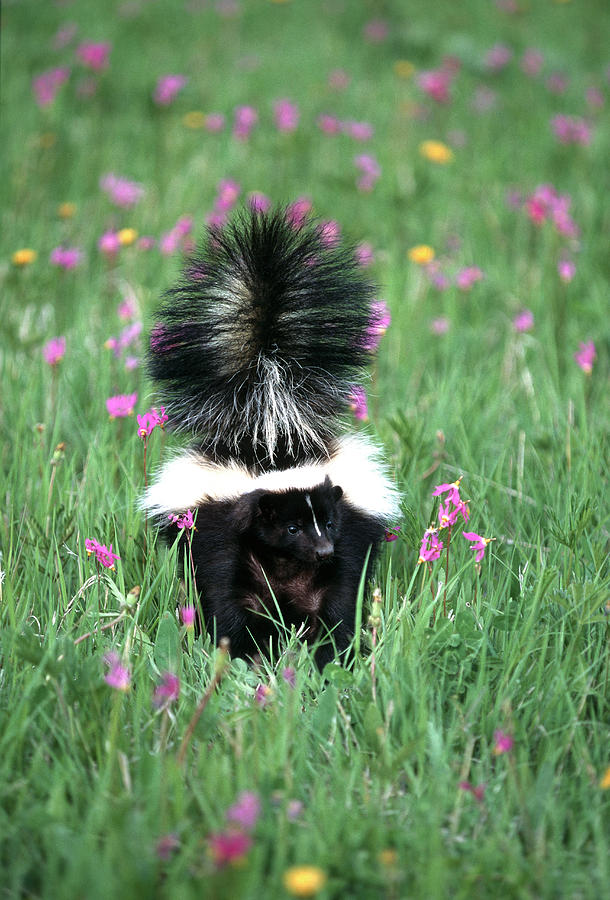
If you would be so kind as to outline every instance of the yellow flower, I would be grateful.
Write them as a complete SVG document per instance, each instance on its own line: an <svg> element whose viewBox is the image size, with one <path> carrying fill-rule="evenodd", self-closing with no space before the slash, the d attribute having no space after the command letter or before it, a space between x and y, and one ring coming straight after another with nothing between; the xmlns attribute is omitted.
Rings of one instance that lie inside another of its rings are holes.
<svg viewBox="0 0 610 900"><path fill-rule="evenodd" d="M608 767L605 773L600 782L600 788L605 789L605 790L610 789L610 767Z"/></svg>
<svg viewBox="0 0 610 900"><path fill-rule="evenodd" d="M413 262L419 265L427 265L435 258L435 252L433 248L427 245L418 245L409 249L407 254L409 259Z"/></svg>
<svg viewBox="0 0 610 900"><path fill-rule="evenodd" d="M389 849L385 849L380 852L378 857L380 862L386 867L390 867L396 865L398 857L396 850L391 848Z"/></svg>
<svg viewBox="0 0 610 900"><path fill-rule="evenodd" d="M56 135L52 132L46 132L41 134L39 140L39 145L44 149L49 149L55 144L56 140Z"/></svg>
<svg viewBox="0 0 610 900"><path fill-rule="evenodd" d="M310 865L303 865L289 868L284 872L283 879L284 886L288 892L298 897L311 897L322 889L326 881L326 875L324 871L318 867Z"/></svg>
<svg viewBox="0 0 610 900"><path fill-rule="evenodd" d="M118 231L118 236L121 246L128 246L134 243L138 236L138 232L133 228L124 228Z"/></svg>
<svg viewBox="0 0 610 900"><path fill-rule="evenodd" d="M206 118L204 113L200 111L190 111L183 116L183 123L187 128L194 129L199 129L204 127Z"/></svg>
<svg viewBox="0 0 610 900"><path fill-rule="evenodd" d="M441 164L445 164L453 160L453 154L450 148L440 141L432 140L426 140L420 144L419 151L422 156L430 161Z"/></svg>
<svg viewBox="0 0 610 900"><path fill-rule="evenodd" d="M67 219L73 217L76 211L76 205L71 202L64 202L59 205L58 210L58 215L63 219Z"/></svg>
<svg viewBox="0 0 610 900"><path fill-rule="evenodd" d="M14 252L12 256L12 261L15 266L24 267L34 262L37 256L37 252L35 250L27 248L23 248Z"/></svg>
<svg viewBox="0 0 610 900"><path fill-rule="evenodd" d="M394 73L400 78L407 79L415 72L415 66L409 60L397 60L393 66Z"/></svg>

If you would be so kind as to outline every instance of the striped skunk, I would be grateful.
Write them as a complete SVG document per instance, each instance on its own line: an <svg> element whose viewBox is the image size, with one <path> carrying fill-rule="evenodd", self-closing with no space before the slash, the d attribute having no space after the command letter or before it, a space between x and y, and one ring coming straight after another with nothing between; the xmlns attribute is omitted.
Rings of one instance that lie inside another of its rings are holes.
<svg viewBox="0 0 610 900"><path fill-rule="evenodd" d="M195 443L163 465L142 503L171 540L177 535L170 520L190 509L198 511L190 544L205 627L216 641L228 636L233 656L252 657L268 652L279 631L295 626L309 643L317 642L316 661L321 669L336 653L344 655L354 634L356 599L364 567L370 572L384 529L398 513L398 496L373 443L364 435L349 434L343 421L353 389L371 358L371 330L374 326L373 286L364 276L352 250L327 239L322 228L311 222L295 223L284 209L269 214L246 212L224 227L209 227L204 248L189 259L181 282L166 294L150 338L149 371L159 387L170 416L168 427L192 433Z"/></svg>

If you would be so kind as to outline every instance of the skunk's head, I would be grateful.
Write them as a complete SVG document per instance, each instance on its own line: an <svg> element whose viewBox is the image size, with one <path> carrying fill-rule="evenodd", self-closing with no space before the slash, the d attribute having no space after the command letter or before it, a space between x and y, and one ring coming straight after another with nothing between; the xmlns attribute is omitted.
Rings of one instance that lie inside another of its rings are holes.
<svg viewBox="0 0 610 900"><path fill-rule="evenodd" d="M308 491L298 490L262 493L258 498L258 504L253 523L253 531L258 543L275 555L295 559L307 564L319 565L332 559L341 522L341 506L339 501L343 493L341 486L333 486L328 476L324 483Z"/></svg>

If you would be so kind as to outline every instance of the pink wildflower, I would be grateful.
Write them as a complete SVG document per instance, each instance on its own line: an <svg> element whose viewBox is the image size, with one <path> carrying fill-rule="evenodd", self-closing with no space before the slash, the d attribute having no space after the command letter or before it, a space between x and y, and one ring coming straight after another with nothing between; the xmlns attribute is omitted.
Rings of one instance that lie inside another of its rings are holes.
<svg viewBox="0 0 610 900"><path fill-rule="evenodd" d="M120 319L124 321L127 321L134 318L137 312L136 299L134 295L130 293L123 298L117 308L117 314Z"/></svg>
<svg viewBox="0 0 610 900"><path fill-rule="evenodd" d="M137 393L126 395L118 395L111 397L106 400L106 406L111 419L126 417L133 414L134 407L137 400Z"/></svg>
<svg viewBox="0 0 610 900"><path fill-rule="evenodd" d="M534 318L533 314L528 308L518 313L513 320L513 328L519 333L530 331L534 325Z"/></svg>
<svg viewBox="0 0 610 900"><path fill-rule="evenodd" d="M205 118L205 124L204 126L206 130L211 133L218 133L224 129L226 120L224 115L221 113L208 113Z"/></svg>
<svg viewBox="0 0 610 900"><path fill-rule="evenodd" d="M467 291L477 282L483 279L483 272L478 266L470 266L460 270L456 277L456 284L460 290Z"/></svg>
<svg viewBox="0 0 610 900"><path fill-rule="evenodd" d="M244 791L239 796L236 802L227 810L226 816L227 821L240 827L245 830L251 830L256 824L260 815L261 805L259 797L255 792L249 791Z"/></svg>
<svg viewBox="0 0 610 900"><path fill-rule="evenodd" d="M252 845L252 838L248 835L238 830L229 830L209 836L209 847L210 853L215 864L219 867L240 861L250 849Z"/></svg>
<svg viewBox="0 0 610 900"><path fill-rule="evenodd" d="M130 208L136 204L144 195L144 187L121 176L116 176L113 172L103 176L100 180L100 187L107 195L113 204L122 208Z"/></svg>
<svg viewBox="0 0 610 900"><path fill-rule="evenodd" d="M95 71L99 71L107 68L108 64L108 59L112 46L109 42L84 42L77 47L76 54L79 59L86 67Z"/></svg>
<svg viewBox="0 0 610 900"><path fill-rule="evenodd" d="M244 141L248 139L252 130L258 122L258 112L254 107L248 106L239 106L235 109L233 135L237 140Z"/></svg>
<svg viewBox="0 0 610 900"><path fill-rule="evenodd" d="M561 72L553 72L548 78L546 84L548 89L555 94L564 94L569 84L569 80L565 74Z"/></svg>
<svg viewBox="0 0 610 900"><path fill-rule="evenodd" d="M63 358L65 354L66 344L66 338L64 336L51 338L44 346L42 351L45 362L51 366L57 365Z"/></svg>
<svg viewBox="0 0 610 900"><path fill-rule="evenodd" d="M496 755L500 755L508 752L514 747L514 740L512 736L499 729L494 731L494 744L493 753Z"/></svg>
<svg viewBox="0 0 610 900"><path fill-rule="evenodd" d="M355 418L360 421L368 421L368 410L366 394L364 390L361 386L353 386L350 394L349 403Z"/></svg>
<svg viewBox="0 0 610 900"><path fill-rule="evenodd" d="M299 119L299 111L297 106L291 101L287 99L280 99L274 103L274 118L277 129L281 132L286 133L290 133L295 131L298 125Z"/></svg>
<svg viewBox="0 0 610 900"><path fill-rule="evenodd" d="M129 669L123 666L117 653L113 651L110 651L104 655L104 661L110 668L104 678L107 684L117 690L126 691L130 688L131 677Z"/></svg>
<svg viewBox="0 0 610 900"><path fill-rule="evenodd" d="M327 247L334 247L340 242L341 236L341 229L339 223L333 220L321 221L317 228L318 233L322 244Z"/></svg>
<svg viewBox="0 0 610 900"><path fill-rule="evenodd" d="M252 192L248 198L248 205L253 211L263 213L267 212L272 207L272 201L264 194L260 192Z"/></svg>
<svg viewBox="0 0 610 900"><path fill-rule="evenodd" d="M145 251L151 250L156 244L156 240L153 236L147 235L141 235L137 241L137 245L138 249Z"/></svg>
<svg viewBox="0 0 610 900"><path fill-rule="evenodd" d="M282 671L282 677L285 683L290 687L294 689L296 685L296 673L294 667L285 667Z"/></svg>
<svg viewBox="0 0 610 900"><path fill-rule="evenodd" d="M227 212L233 208L241 192L241 185L233 179L222 179L217 186L217 196L215 202L215 210L221 212Z"/></svg>
<svg viewBox="0 0 610 900"><path fill-rule="evenodd" d="M136 369L140 364L140 358L129 355L124 358L125 369L128 371L132 371Z"/></svg>
<svg viewBox="0 0 610 900"><path fill-rule="evenodd" d="M184 75L169 74L159 77L154 94L154 100L157 105L164 106L170 105L180 91L186 84L188 80Z"/></svg>
<svg viewBox="0 0 610 900"><path fill-rule="evenodd" d="M589 341L585 343L580 342L578 351L574 354L574 358L581 370L587 374L591 374L593 368L593 364L596 357L596 349L593 341Z"/></svg>
<svg viewBox="0 0 610 900"><path fill-rule="evenodd" d="M161 406L161 413L159 413L153 408L149 411L141 415L137 414L138 428L138 435L143 439L149 436L157 426L163 427L168 418L165 412L165 408Z"/></svg>
<svg viewBox="0 0 610 900"><path fill-rule="evenodd" d="M337 69L332 71L331 71L328 77L328 84L331 89L339 91L345 90L349 85L351 80L349 75L344 69Z"/></svg>
<svg viewBox="0 0 610 900"><path fill-rule="evenodd" d="M425 531L423 536L419 554L418 563L434 561L440 557L444 544L438 538L436 529L430 528Z"/></svg>
<svg viewBox="0 0 610 900"><path fill-rule="evenodd" d="M449 320L445 317L440 317L433 319L430 323L430 329L434 335L439 336L446 334L450 328L450 324Z"/></svg>
<svg viewBox="0 0 610 900"><path fill-rule="evenodd" d="M447 493L447 501L451 502L454 505L458 506L461 502L459 491L460 484L463 476L460 476L454 483L443 483L435 487L432 493L434 497Z"/></svg>
<svg viewBox="0 0 610 900"><path fill-rule="evenodd" d="M170 514L168 518L171 523L176 525L177 529L191 530L195 528L193 514L190 509L178 516Z"/></svg>
<svg viewBox="0 0 610 900"><path fill-rule="evenodd" d="M592 86L587 89L585 95L586 102L590 109L596 110L602 108L604 105L604 96L600 90L596 86Z"/></svg>
<svg viewBox="0 0 610 900"><path fill-rule="evenodd" d="M381 168L378 162L374 156L370 154L362 154L354 157L354 163L362 174L356 185L360 191L369 192L373 189L377 180L381 174Z"/></svg>
<svg viewBox="0 0 610 900"><path fill-rule="evenodd" d="M520 64L522 71L530 77L534 77L538 75L544 63L544 57L541 51L535 48L527 48L524 52Z"/></svg>
<svg viewBox="0 0 610 900"><path fill-rule="evenodd" d="M576 144L584 146L588 146L591 142L592 136L592 130L590 125L586 120L581 117L562 115L556 115L551 120L551 125L553 132L561 144Z"/></svg>
<svg viewBox="0 0 610 900"><path fill-rule="evenodd" d="M54 265L69 270L78 266L82 259L82 251L75 247L71 248L59 246L53 249L50 255L50 262Z"/></svg>
<svg viewBox="0 0 610 900"><path fill-rule="evenodd" d="M479 785L475 786L468 781L461 781L458 786L461 790L466 791L472 794L479 803L483 801L486 785L483 783Z"/></svg>
<svg viewBox="0 0 610 900"><path fill-rule="evenodd" d="M329 135L336 135L341 132L342 124L340 120L336 117L328 114L321 114L317 120L317 124L320 130Z"/></svg>
<svg viewBox="0 0 610 900"><path fill-rule="evenodd" d="M107 231L98 240L98 249L105 254L107 258L111 258L117 255L121 247L120 239L117 232L112 231Z"/></svg>
<svg viewBox="0 0 610 900"><path fill-rule="evenodd" d="M438 517L439 519L439 528L450 528L456 523L459 514L463 517L464 523L468 521L470 513L467 503L461 501L451 509L449 498L444 505L441 503L439 507Z"/></svg>
<svg viewBox="0 0 610 900"><path fill-rule="evenodd" d="M417 83L420 89L439 104L444 104L450 102L450 89L453 79L453 73L444 68L435 70L423 71L417 77Z"/></svg>
<svg viewBox="0 0 610 900"><path fill-rule="evenodd" d="M297 820L301 815L303 810L303 804L300 800L293 799L288 802L286 808L286 816L289 822L293 822Z"/></svg>
<svg viewBox="0 0 610 900"><path fill-rule="evenodd" d="M302 227L313 207L312 201L306 197L299 197L288 206L286 210L286 219L294 228L298 228Z"/></svg>
<svg viewBox="0 0 610 900"><path fill-rule="evenodd" d="M165 672L162 677L162 682L155 690L153 697L153 705L157 708L163 708L174 702L178 699L180 691L180 680L178 676L169 672Z"/></svg>
<svg viewBox="0 0 610 900"><path fill-rule="evenodd" d="M362 267L366 268L374 262L374 253L372 245L368 242L362 242L357 246L355 251L358 262Z"/></svg>
<svg viewBox="0 0 610 900"><path fill-rule="evenodd" d="M486 538L473 532L463 532L463 536L469 541L471 542L471 550L476 552L475 560L477 563L482 560L487 546L494 538Z"/></svg>
<svg viewBox="0 0 610 900"><path fill-rule="evenodd" d="M54 100L58 90L68 79L71 71L66 67L56 67L42 73L32 80L32 87L38 106L42 108L48 107Z"/></svg>
<svg viewBox="0 0 610 900"><path fill-rule="evenodd" d="M120 557L113 552L112 545L108 548L94 539L85 539L85 548L88 556L95 555L96 562L100 563L103 567L113 569L115 560L120 560Z"/></svg>
<svg viewBox="0 0 610 900"><path fill-rule="evenodd" d="M358 141L366 141L373 137L374 131L373 127L370 123L353 121L347 121L342 124L342 129L343 133Z"/></svg>
<svg viewBox="0 0 610 900"><path fill-rule="evenodd" d="M561 259L558 263L557 267L560 279L565 283L570 283L575 275L576 267L572 260L565 259Z"/></svg>
<svg viewBox="0 0 610 900"><path fill-rule="evenodd" d="M366 350L375 351L391 322L391 315L385 300L374 300L371 306L371 316L363 345Z"/></svg>
<svg viewBox="0 0 610 900"><path fill-rule="evenodd" d="M155 847L155 853L159 860L168 861L180 845L180 841L177 835L173 833L169 833L160 837L157 841Z"/></svg>
<svg viewBox="0 0 610 900"><path fill-rule="evenodd" d="M401 525L395 525L388 529L385 529L384 536L384 540L387 542L393 542L397 540L401 529Z"/></svg>
<svg viewBox="0 0 610 900"><path fill-rule="evenodd" d="M188 606L181 607L180 614L181 619L182 623L187 629L194 628L195 618L196 613L195 611L195 607L191 605L186 605Z"/></svg>
<svg viewBox="0 0 610 900"><path fill-rule="evenodd" d="M257 687L255 691L255 701L260 708L264 708L271 699L273 693L270 687L261 683Z"/></svg>
<svg viewBox="0 0 610 900"><path fill-rule="evenodd" d="M67 46L74 38L78 31L77 23L69 22L60 27L54 36L52 44L54 50L60 50Z"/></svg>
<svg viewBox="0 0 610 900"><path fill-rule="evenodd" d="M489 69L493 71L498 71L504 68L512 60L513 52L508 46L498 43L493 46L485 55L484 60L484 65Z"/></svg>
<svg viewBox="0 0 610 900"><path fill-rule="evenodd" d="M384 42L387 38L389 34L389 26L386 20L374 19L365 24L363 31L364 38L370 43L378 44Z"/></svg>

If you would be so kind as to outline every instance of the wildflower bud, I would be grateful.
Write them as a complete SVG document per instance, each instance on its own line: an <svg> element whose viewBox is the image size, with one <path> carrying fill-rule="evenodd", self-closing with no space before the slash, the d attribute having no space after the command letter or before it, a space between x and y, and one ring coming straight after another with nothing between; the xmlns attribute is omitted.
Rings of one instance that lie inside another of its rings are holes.
<svg viewBox="0 0 610 900"><path fill-rule="evenodd" d="M54 451L53 456L50 462L50 465L55 466L59 464L63 460L65 453L65 442L60 442L56 447Z"/></svg>
<svg viewBox="0 0 610 900"><path fill-rule="evenodd" d="M224 637L220 640L215 660L214 673L215 678L221 677L230 665L229 648L230 650L230 642L228 638Z"/></svg>

